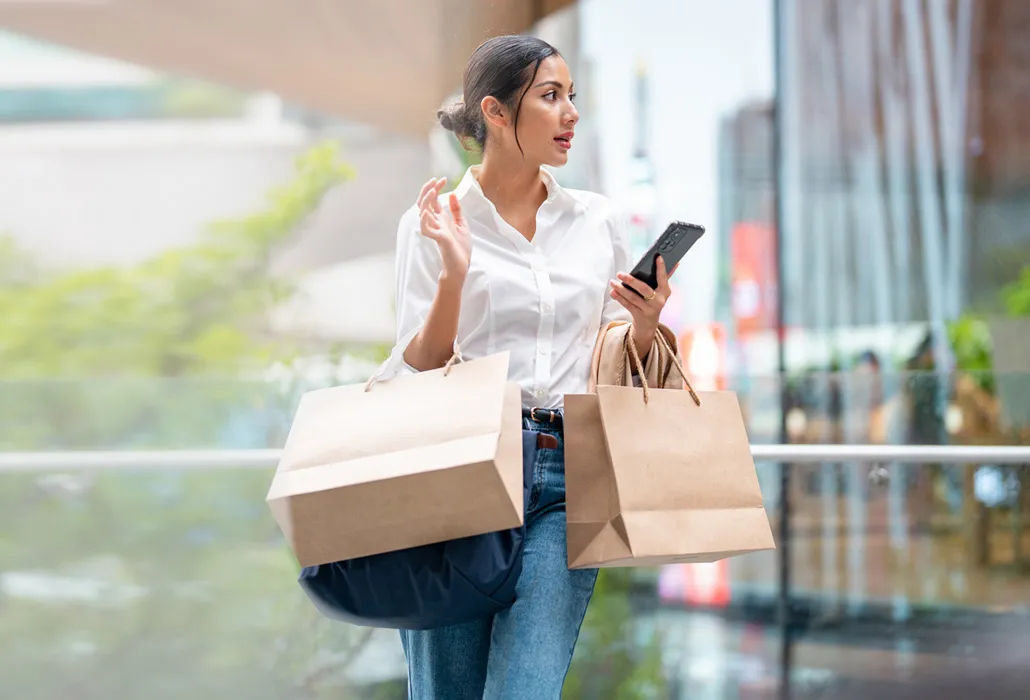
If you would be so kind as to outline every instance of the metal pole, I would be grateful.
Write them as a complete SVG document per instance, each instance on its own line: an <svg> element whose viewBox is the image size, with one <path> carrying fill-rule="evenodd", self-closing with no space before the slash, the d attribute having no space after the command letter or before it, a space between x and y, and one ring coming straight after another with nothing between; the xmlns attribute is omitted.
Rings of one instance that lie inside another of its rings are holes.
<svg viewBox="0 0 1030 700"><path fill-rule="evenodd" d="M784 78L783 53L786 49L783 40L783 0L773 0L774 97L772 147L776 257L776 308L777 362L780 402L779 444L784 445L788 442L787 419L788 404L785 345L784 293L786 277L784 267L784 192L782 179L784 122L783 113L785 83ZM779 519L777 551L779 576L777 618L780 634L780 673L779 696L782 700L789 700L791 693L791 671L793 664L793 650L790 613L791 589L791 542L790 537L791 503L791 466L783 460L779 465L780 472Z"/></svg>
<svg viewBox="0 0 1030 700"><path fill-rule="evenodd" d="M0 473L108 471L263 469L274 470L282 457L282 451L277 449L255 449L229 450L211 449L205 450L75 451L51 452L0 452ZM757 444L751 446L752 457L759 464L840 462L844 461L877 462L892 464L920 463L981 464L1030 464L1030 445L1010 446L866 445L835 445Z"/></svg>

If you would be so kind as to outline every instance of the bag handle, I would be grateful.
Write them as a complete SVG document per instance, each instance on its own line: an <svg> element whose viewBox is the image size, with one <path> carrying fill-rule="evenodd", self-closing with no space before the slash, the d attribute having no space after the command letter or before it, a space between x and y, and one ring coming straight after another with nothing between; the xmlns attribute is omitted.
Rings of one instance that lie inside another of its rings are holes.
<svg viewBox="0 0 1030 700"><path fill-rule="evenodd" d="M701 406L700 399L694 390L680 362L661 330L657 330L655 337L662 350L667 353L676 367L696 405ZM643 392L644 403L647 404L649 400L649 389L644 369L631 333L627 333L625 341L632 362L640 379Z"/></svg>
<svg viewBox="0 0 1030 700"><path fill-rule="evenodd" d="M458 342L456 340L453 345L453 353L443 367L444 373L444 377L448 375L456 362L466 362L461 352ZM377 370L369 379L364 387L364 391L369 392L374 384L378 381L385 369L385 365Z"/></svg>
<svg viewBox="0 0 1030 700"><path fill-rule="evenodd" d="M685 372L679 359L673 350L664 334L659 329L656 333L656 337L659 343L668 354L674 365L677 369L687 388L687 389L697 406L701 405L700 399L693 388L690 381Z"/></svg>

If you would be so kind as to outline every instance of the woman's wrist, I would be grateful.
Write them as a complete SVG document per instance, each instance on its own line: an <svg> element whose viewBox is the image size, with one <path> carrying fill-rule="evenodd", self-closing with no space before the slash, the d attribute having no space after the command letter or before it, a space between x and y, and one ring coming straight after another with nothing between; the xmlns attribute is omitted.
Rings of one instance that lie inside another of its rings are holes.
<svg viewBox="0 0 1030 700"><path fill-rule="evenodd" d="M459 292L462 290L466 276L465 273L455 273L444 270L440 274L438 278L438 284L441 292Z"/></svg>
<svg viewBox="0 0 1030 700"><path fill-rule="evenodd" d="M630 329L630 341L634 343L641 361L646 360L655 339L655 335L657 332L657 326L643 325L634 322Z"/></svg>

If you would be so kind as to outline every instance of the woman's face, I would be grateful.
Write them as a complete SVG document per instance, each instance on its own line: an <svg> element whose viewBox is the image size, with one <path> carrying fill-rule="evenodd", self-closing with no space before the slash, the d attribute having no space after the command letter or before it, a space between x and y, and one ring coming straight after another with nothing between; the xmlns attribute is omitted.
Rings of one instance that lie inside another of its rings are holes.
<svg viewBox="0 0 1030 700"><path fill-rule="evenodd" d="M558 166L566 164L579 114L573 102L575 96L571 76L566 63L561 57L553 56L542 61L537 72L523 98L518 116L517 130L518 140L526 160L543 165ZM510 144L517 149L514 137Z"/></svg>

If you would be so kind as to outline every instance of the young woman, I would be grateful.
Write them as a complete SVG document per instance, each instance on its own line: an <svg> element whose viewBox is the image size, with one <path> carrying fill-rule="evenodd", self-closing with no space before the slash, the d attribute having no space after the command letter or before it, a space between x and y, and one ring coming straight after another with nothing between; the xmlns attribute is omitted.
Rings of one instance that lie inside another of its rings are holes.
<svg viewBox="0 0 1030 700"><path fill-rule="evenodd" d="M632 339L642 357L650 350L661 311L671 291L663 262L658 265L659 286L655 290L625 273L631 262L626 241L609 200L599 194L563 189L543 167L566 164L579 117L570 70L556 48L531 36L502 36L487 41L472 54L463 77L464 100L438 113L442 125L482 152L482 165L470 169L450 195L442 195L445 179L432 179L423 186L415 206L402 216L398 233L397 297L398 341L394 351L395 366L421 372L445 365L457 342L466 360L503 351L510 351L510 378L522 385L524 427L554 435L556 447L539 451L530 501L526 505L527 541L515 605L493 618L453 627L401 633L409 671L409 697L418 700L546 700L559 697L596 577L596 571L567 569L562 418L563 394L586 391L592 350L601 325L619 317L632 321Z"/></svg>

